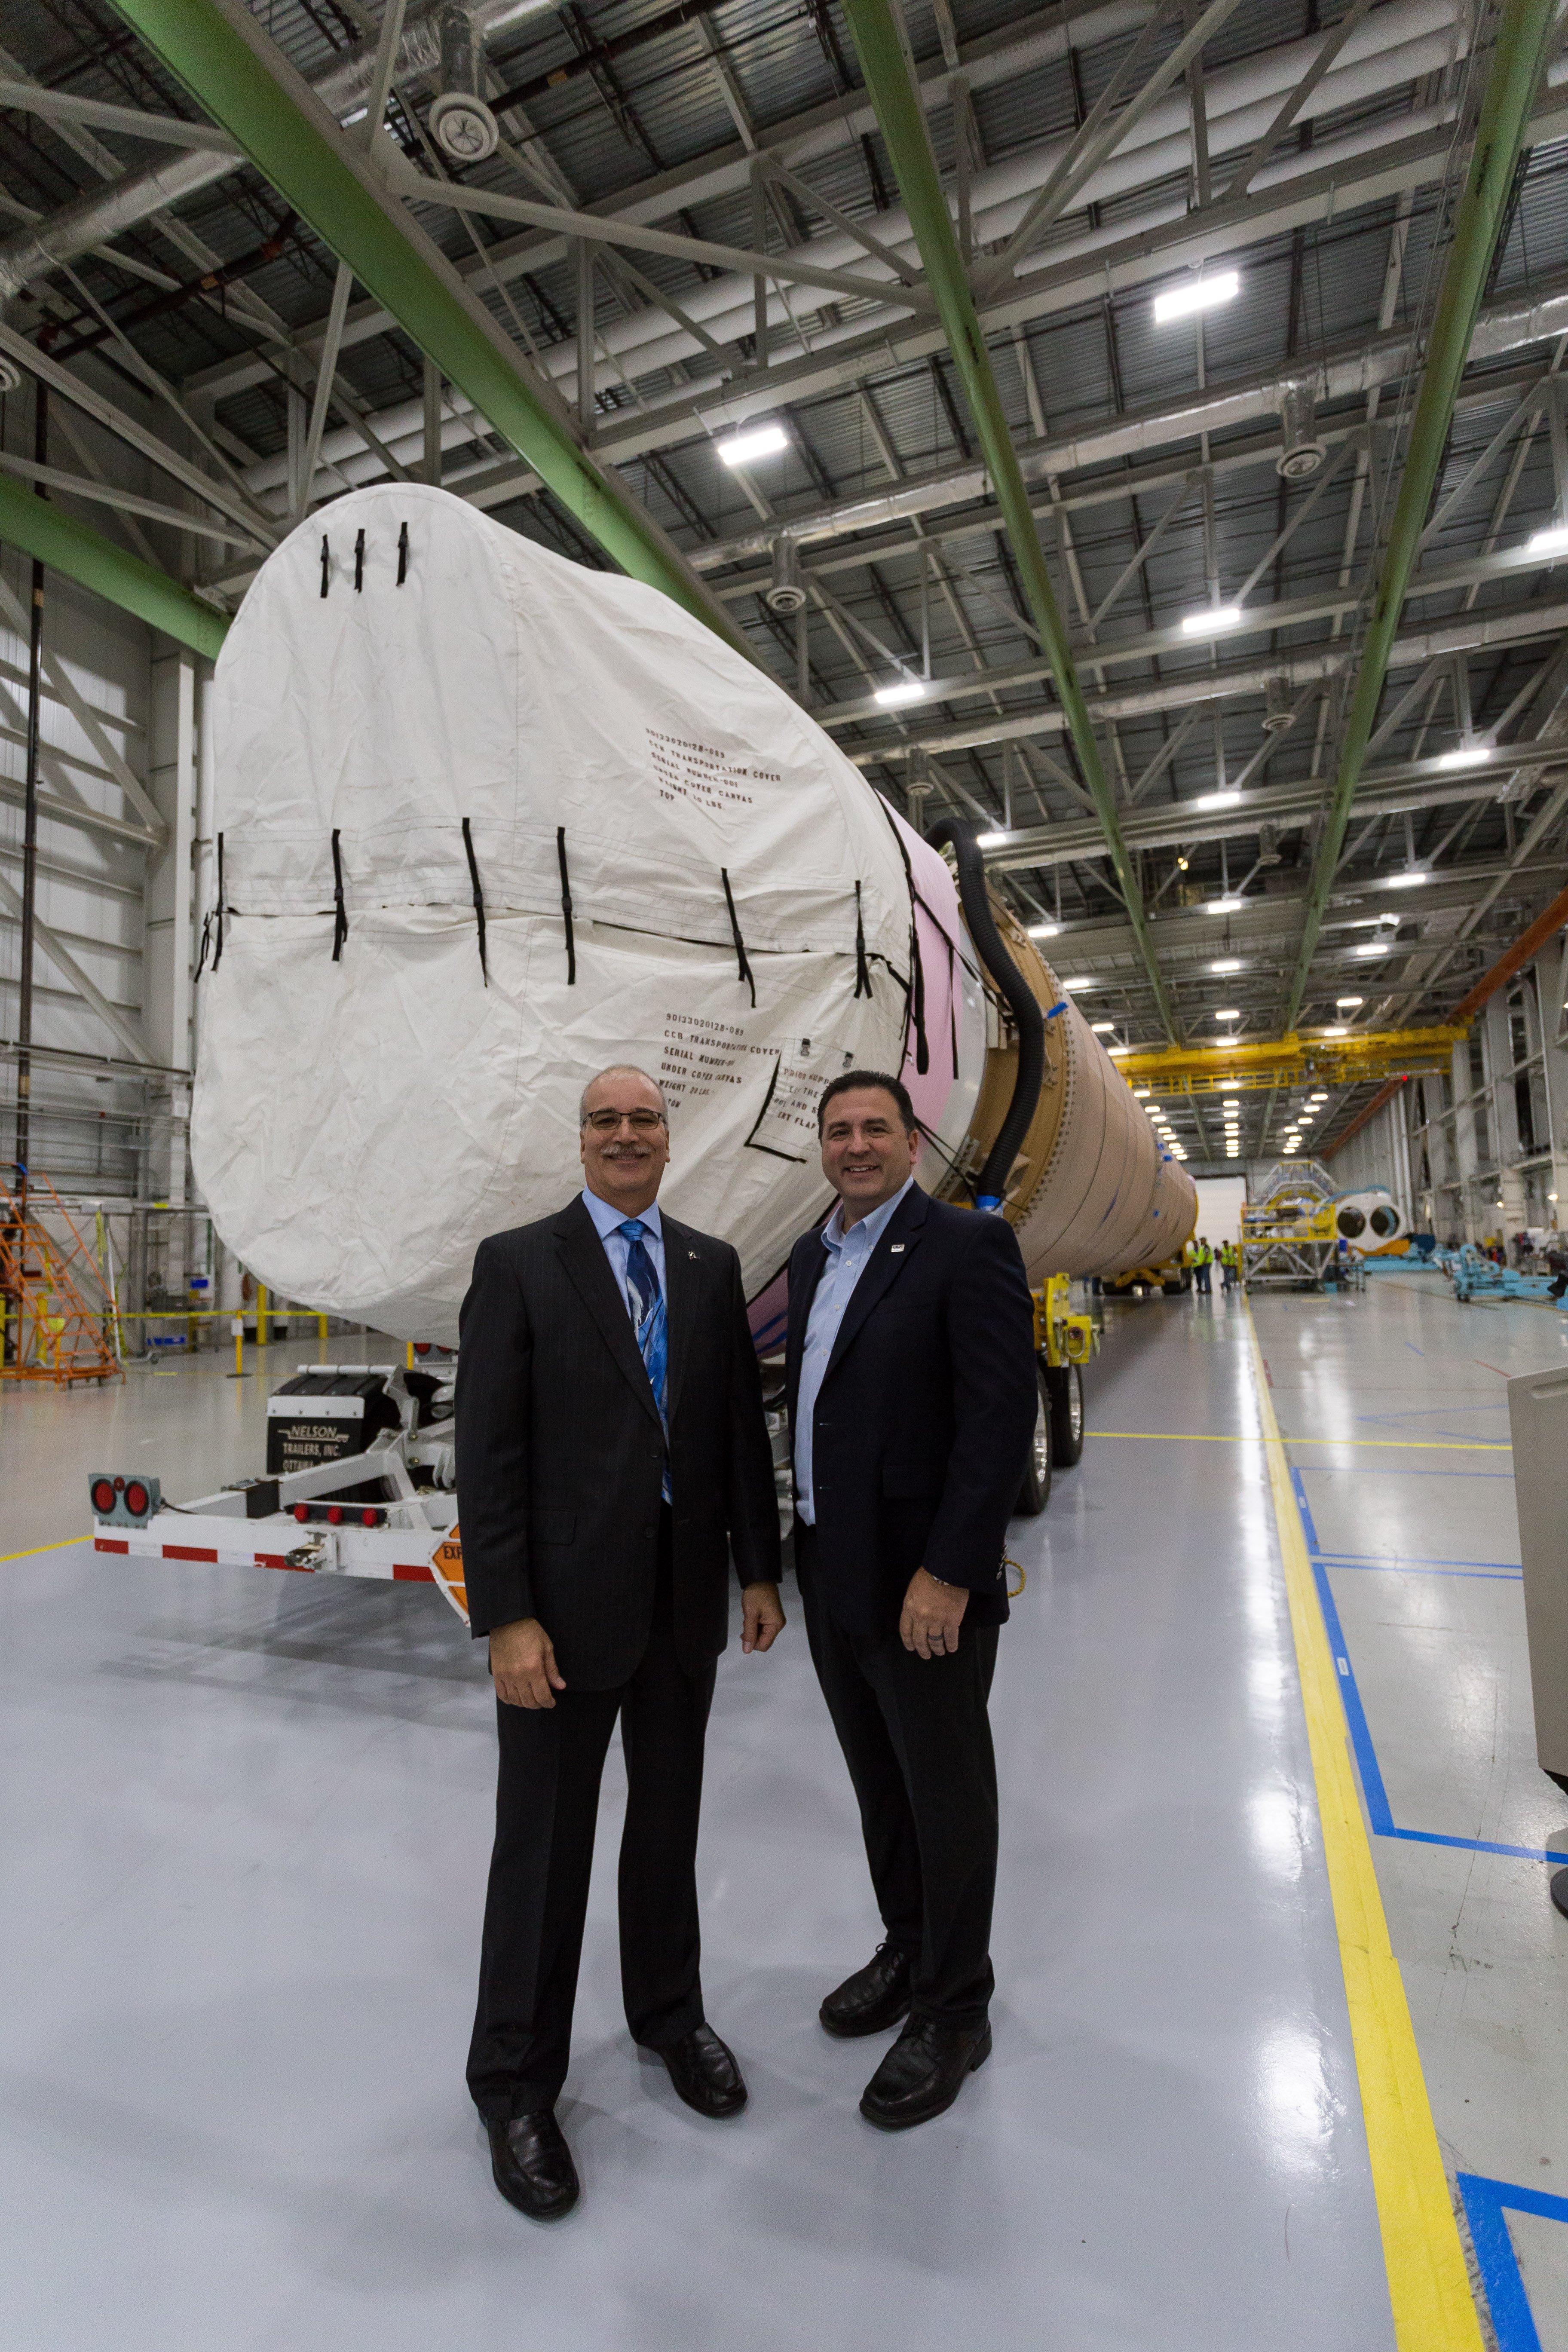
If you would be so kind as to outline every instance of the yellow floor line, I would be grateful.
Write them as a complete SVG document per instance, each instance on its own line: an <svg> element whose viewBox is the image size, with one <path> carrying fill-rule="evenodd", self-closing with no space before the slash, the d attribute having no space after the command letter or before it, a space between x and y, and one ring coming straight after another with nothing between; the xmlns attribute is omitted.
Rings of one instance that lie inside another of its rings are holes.
<svg viewBox="0 0 1568 2352"><path fill-rule="evenodd" d="M1512 1452L1510 1444L1483 1441L1421 1441L1399 1439L1372 1440L1327 1435L1309 1436L1289 1435L1281 1441L1289 1444L1316 1444L1414 1450L1482 1450ZM1257 1443L1257 1439L1247 1433L1155 1433L1095 1429L1089 1433L1098 1437L1136 1439L1153 1442Z"/></svg>
<svg viewBox="0 0 1568 2352"><path fill-rule="evenodd" d="M1279 1538L1398 2352L1482 2352L1482 2337L1399 1966L1394 1955L1352 1764L1338 1679L1316 1594L1285 1449L1267 1384L1256 1327L1251 1331L1255 1381Z"/></svg>
<svg viewBox="0 0 1568 2352"><path fill-rule="evenodd" d="M0 1564L38 1555L42 1553L91 1540L91 1535L88 1534L62 1539L5 1555L0 1555Z"/></svg>

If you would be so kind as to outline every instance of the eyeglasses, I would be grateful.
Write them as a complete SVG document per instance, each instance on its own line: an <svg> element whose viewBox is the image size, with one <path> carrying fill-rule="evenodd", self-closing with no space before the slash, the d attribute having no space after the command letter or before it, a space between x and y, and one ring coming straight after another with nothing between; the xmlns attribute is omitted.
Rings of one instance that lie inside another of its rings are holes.
<svg viewBox="0 0 1568 2352"><path fill-rule="evenodd" d="M636 1133L647 1133L666 1124L663 1116L644 1108L625 1112L605 1108L588 1114L584 1124L600 1134L607 1135L615 1132L625 1123L628 1123Z"/></svg>

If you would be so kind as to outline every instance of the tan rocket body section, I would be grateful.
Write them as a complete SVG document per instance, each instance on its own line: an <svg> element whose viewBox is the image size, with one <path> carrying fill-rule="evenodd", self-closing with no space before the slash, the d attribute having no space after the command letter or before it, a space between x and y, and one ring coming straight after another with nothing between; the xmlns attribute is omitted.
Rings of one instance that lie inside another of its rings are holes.
<svg viewBox="0 0 1568 2352"><path fill-rule="evenodd" d="M1197 1192L1186 1171L1166 1152L1139 1100L1027 935L994 896L991 909L1008 951L1047 1015L1044 1074L1037 1103L1008 1180L1004 1213L1016 1228L1031 1283L1055 1273L1110 1277L1138 1265L1158 1265L1177 1255L1195 1226ZM992 1034L967 1150L958 1157L961 1168L971 1171L999 1129L1017 1073L1018 1046L989 1006ZM963 1186L952 1175L932 1189L963 1199Z"/></svg>

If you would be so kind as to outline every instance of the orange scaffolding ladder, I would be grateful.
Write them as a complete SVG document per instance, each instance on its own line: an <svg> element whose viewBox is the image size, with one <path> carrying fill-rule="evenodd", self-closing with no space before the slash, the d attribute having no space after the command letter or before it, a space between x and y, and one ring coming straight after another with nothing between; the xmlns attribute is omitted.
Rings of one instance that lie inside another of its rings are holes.
<svg viewBox="0 0 1568 2352"><path fill-rule="evenodd" d="M47 1381L64 1388L81 1381L124 1378L115 1344L115 1307L111 1290L89 1246L46 1177L29 1175L26 1203L0 1181L0 1380Z"/></svg>

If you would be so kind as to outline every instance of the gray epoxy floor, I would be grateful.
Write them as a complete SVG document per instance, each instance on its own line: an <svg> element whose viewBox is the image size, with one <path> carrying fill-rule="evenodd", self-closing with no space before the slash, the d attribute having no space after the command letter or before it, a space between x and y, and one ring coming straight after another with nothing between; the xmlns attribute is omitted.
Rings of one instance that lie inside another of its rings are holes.
<svg viewBox="0 0 1568 2352"><path fill-rule="evenodd" d="M492 1711L479 1660L436 1594L55 1550L0 1569L0 2340L32 2352L424 2352L485 2334L578 2352L679 2345L684 2352L919 2352L963 2341L997 2352L1385 2352L1392 2330L1261 1451L1094 1435L1043 1519L1013 1530L1029 1581L1004 1638L994 1707L1005 1803L995 2056L946 2119L892 2140L861 2124L854 2102L880 2046L833 2044L815 2024L816 2000L877 1939L847 1787L810 1675L798 1613L772 1659L726 1657L719 1682L702 1856L708 2009L746 2064L753 2104L736 2124L704 2125L630 2049L620 2017L612 1927L614 1834L601 1841L565 2122L586 2180L580 2211L552 2232L529 2227L494 2195L462 2081L487 1845ZM1157 1301L1121 1315L1089 1378L1090 1421L1110 1431L1253 1430L1244 1319L1226 1305ZM4 1551L69 1530L84 1444L62 1408L5 1410ZM232 1423L256 1408L210 1403L195 1369L157 1387L153 1436ZM607 1833L620 1809L615 1768L604 1801Z"/></svg>
<svg viewBox="0 0 1568 2352"><path fill-rule="evenodd" d="M1298 1445L1294 1451L1395 1828L1457 1840L1451 1846L1373 1834L1373 1853L1406 1989L1435 2117L1450 2174L1466 2172L1568 2200L1568 1922L1551 1906L1547 1885L1552 1864L1481 1850L1496 1843L1568 1854L1568 1800L1537 1767L1510 1454L1470 1449L1508 1443L1506 1379L1568 1357L1568 1315L1523 1303L1458 1306L1440 1276L1373 1276L1364 1297L1254 1300L1281 1430L1363 1443ZM1562 2220L1510 2215L1508 2223L1543 2352L1568 2352L1568 2225Z"/></svg>

